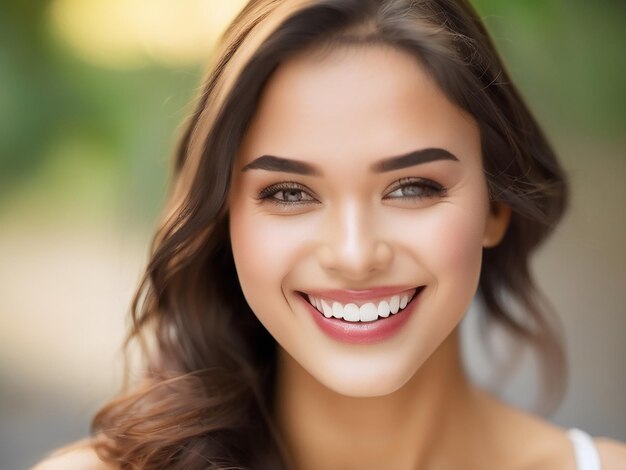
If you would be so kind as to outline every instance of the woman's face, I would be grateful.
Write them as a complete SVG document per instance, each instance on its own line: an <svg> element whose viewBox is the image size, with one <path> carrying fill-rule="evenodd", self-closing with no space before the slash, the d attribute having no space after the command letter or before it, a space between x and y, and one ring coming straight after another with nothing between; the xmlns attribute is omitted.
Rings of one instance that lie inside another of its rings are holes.
<svg viewBox="0 0 626 470"><path fill-rule="evenodd" d="M483 247L498 243L508 223L508 209L491 212L481 158L480 136L476 121L450 102L411 55L389 47L371 46L334 50L326 55L303 53L281 65L269 81L235 161L229 202L230 232L235 263L242 290L250 307L286 353L321 383L339 393L352 396L377 396L391 393L405 384L459 323L477 290Z"/></svg>

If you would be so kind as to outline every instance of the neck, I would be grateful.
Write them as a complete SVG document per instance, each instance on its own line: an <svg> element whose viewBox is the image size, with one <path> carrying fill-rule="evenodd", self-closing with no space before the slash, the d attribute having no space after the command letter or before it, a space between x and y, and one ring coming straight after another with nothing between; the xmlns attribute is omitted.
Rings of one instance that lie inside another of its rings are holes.
<svg viewBox="0 0 626 470"><path fill-rule="evenodd" d="M458 334L455 330L408 382L398 390L386 396L367 398L357 398L340 395L327 388L310 375L283 350L279 350L279 355L275 402L276 420L292 460L290 468L301 470L325 468L420 468L438 466L443 463L441 456L447 455L462 459L463 439L467 440L468 423L476 420L471 417L477 400L465 376L460 358Z"/></svg>

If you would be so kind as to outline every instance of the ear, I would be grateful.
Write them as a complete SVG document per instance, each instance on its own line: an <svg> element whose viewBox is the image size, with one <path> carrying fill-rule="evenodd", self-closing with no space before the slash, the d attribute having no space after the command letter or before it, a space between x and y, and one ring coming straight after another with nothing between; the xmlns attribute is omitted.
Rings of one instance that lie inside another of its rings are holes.
<svg viewBox="0 0 626 470"><path fill-rule="evenodd" d="M509 225L511 214L511 209L506 204L493 202L490 205L490 210L486 224L483 240L483 247L490 248L498 245L504 236Z"/></svg>

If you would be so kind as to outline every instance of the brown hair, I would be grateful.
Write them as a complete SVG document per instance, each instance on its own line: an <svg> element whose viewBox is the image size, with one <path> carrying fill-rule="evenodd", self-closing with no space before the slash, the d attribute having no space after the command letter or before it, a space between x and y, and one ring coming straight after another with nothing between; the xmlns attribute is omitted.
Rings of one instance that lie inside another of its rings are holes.
<svg viewBox="0 0 626 470"><path fill-rule="evenodd" d="M105 406L93 419L94 444L100 455L124 468L168 469L233 468L273 469L286 468L286 456L272 419L272 392L275 370L275 343L249 308L240 289L229 243L226 201L232 163L268 78L278 65L304 49L376 43L394 46L415 56L451 101L475 117L481 132L483 163L491 200L503 202L512 209L511 224L501 244L485 251L478 292L487 316L539 351L547 374L558 372L548 384L556 397L562 391L564 364L562 347L529 271L529 256L554 228L566 208L567 184L552 149L509 78L481 21L466 0L251 0L225 32L216 59L175 155L173 185L164 221L156 235L149 264L132 307L133 326L126 343L138 341L148 364L147 383L136 385ZM511 302L519 304L524 315L513 315Z"/></svg>

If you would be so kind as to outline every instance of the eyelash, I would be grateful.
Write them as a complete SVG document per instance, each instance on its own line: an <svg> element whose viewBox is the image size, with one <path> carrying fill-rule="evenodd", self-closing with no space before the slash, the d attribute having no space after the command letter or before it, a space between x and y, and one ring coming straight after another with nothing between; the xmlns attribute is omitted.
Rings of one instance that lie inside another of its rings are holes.
<svg viewBox="0 0 626 470"><path fill-rule="evenodd" d="M394 197L389 199L399 199L420 200L425 198L444 197L447 193L447 189L443 186L435 181L423 178L409 177L399 179L391 192L392 193L402 189L414 187L415 188L419 188L423 194L408 196Z"/></svg>
<svg viewBox="0 0 626 470"><path fill-rule="evenodd" d="M294 182L281 182L265 188L258 194L257 199L262 203L267 202L278 205L287 206L306 204L317 201L314 197L310 195L310 191L306 187ZM420 192L426 194L420 194L408 196L392 197L385 196L385 199L406 199L415 201L426 198L441 197L446 195L446 188L432 180L422 178L406 177L397 181L393 188L388 194L411 187L420 188ZM294 201L287 201L283 199L277 199L274 196L281 192L285 193L289 191L307 195L309 199Z"/></svg>

